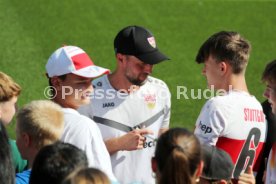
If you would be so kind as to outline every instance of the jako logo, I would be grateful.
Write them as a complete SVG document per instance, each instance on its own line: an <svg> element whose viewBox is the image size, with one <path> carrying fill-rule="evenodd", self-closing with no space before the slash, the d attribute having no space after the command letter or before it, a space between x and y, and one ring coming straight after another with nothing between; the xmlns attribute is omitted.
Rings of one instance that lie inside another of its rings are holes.
<svg viewBox="0 0 276 184"><path fill-rule="evenodd" d="M114 107L115 105L115 103L113 102L109 103L103 103L103 108L110 107Z"/></svg>
<svg viewBox="0 0 276 184"><path fill-rule="evenodd" d="M199 128L205 133L203 134L210 133L212 132L212 128L201 123L201 120L199 123Z"/></svg>

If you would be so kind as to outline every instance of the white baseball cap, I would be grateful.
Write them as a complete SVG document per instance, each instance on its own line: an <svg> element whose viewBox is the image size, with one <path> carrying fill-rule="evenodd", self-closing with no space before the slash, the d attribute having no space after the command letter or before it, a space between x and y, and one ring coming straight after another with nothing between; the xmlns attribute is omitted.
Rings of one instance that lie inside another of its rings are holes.
<svg viewBox="0 0 276 184"><path fill-rule="evenodd" d="M75 46L65 46L56 50L50 57L46 65L46 69L48 76L49 77L60 76L66 74L72 73L76 75L88 78L95 78L101 76L99 75L107 74L110 72L109 70L95 65L86 52L80 48Z"/></svg>

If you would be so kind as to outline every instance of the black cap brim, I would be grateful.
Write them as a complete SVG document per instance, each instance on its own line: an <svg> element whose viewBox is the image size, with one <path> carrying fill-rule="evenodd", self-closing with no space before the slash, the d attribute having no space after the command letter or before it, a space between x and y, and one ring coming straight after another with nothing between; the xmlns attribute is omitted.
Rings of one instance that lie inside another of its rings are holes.
<svg viewBox="0 0 276 184"><path fill-rule="evenodd" d="M157 64L161 62L166 60L170 60L170 58L169 58L160 52L161 51L156 50L156 51L149 53L148 53L141 55L135 56L139 59L145 63L153 65L153 64Z"/></svg>

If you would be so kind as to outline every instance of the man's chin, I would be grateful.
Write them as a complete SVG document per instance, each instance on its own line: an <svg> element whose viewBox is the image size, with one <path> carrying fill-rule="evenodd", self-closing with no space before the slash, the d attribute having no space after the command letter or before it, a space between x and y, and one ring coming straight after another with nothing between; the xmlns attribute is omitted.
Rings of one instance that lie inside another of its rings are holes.
<svg viewBox="0 0 276 184"><path fill-rule="evenodd" d="M142 86L146 83L147 79L146 77L144 80L139 80L131 81L132 84L138 86Z"/></svg>

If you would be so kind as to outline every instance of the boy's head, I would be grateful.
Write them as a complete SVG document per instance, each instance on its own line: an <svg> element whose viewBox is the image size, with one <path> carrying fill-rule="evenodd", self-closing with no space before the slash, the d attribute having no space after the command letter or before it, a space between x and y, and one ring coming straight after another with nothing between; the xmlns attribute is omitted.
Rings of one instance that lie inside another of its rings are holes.
<svg viewBox="0 0 276 184"><path fill-rule="evenodd" d="M94 168L84 168L80 169L77 169L66 177L62 184L110 184L109 178L107 176L104 172L98 169Z"/></svg>
<svg viewBox="0 0 276 184"><path fill-rule="evenodd" d="M268 100L269 102L272 106L272 111L275 115L276 111L276 60L274 60L272 61L266 65L266 67L262 75L262 80L265 84L266 82L266 88L264 94L264 95Z"/></svg>
<svg viewBox="0 0 276 184"><path fill-rule="evenodd" d="M15 107L17 101L17 97L18 97L21 91L21 87L15 82L13 80L11 77L2 72L0 72L0 118L4 124L9 124L12 119L14 115L16 110Z"/></svg>
<svg viewBox="0 0 276 184"><path fill-rule="evenodd" d="M202 146L203 156L204 166L203 171L200 178L200 183L202 184L213 183L217 182L218 183L223 180L226 181L223 183L227 183L227 181L231 181L232 174L234 167L234 165L231 158L227 152L214 146L208 146L204 145Z"/></svg>
<svg viewBox="0 0 276 184"><path fill-rule="evenodd" d="M89 97L93 89L91 83L92 79L104 74L108 74L109 70L95 65L90 58L81 48L74 46L65 46L56 50L50 57L46 65L46 69L49 80L49 84L52 88L52 98L63 107L68 107L76 109L83 104L87 104L91 101Z"/></svg>
<svg viewBox="0 0 276 184"><path fill-rule="evenodd" d="M55 103L51 101L45 100L37 100L39 101L34 101L26 105L21 109L19 111L17 115L16 134L16 142L20 152L23 158L29 160L33 160L36 154L42 147L46 145L51 144L59 140L62 134L64 126L64 114L60 106Z"/></svg>
<svg viewBox="0 0 276 184"><path fill-rule="evenodd" d="M200 48L196 57L196 62L199 63L204 63L210 56L214 58L217 63L224 62L228 63L231 66L233 75L234 74L239 74L245 71L249 58L249 56L251 48L250 43L242 37L239 33L235 32L227 31L223 31L216 33L207 39Z"/></svg>
<svg viewBox="0 0 276 184"><path fill-rule="evenodd" d="M30 184L38 184L36 183L45 184L60 184L65 178L65 177L76 169L84 167L88 167L88 161L85 152L74 146L68 143L56 142L56 143L43 147L39 152L35 158L30 179Z"/></svg>

